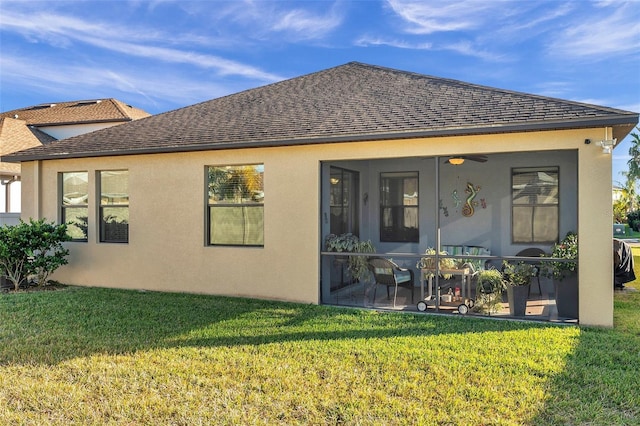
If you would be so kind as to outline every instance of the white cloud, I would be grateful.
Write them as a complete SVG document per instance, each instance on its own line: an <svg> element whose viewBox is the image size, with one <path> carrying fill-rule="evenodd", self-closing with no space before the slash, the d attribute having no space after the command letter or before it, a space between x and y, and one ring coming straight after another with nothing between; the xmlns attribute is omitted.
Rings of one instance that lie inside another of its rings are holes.
<svg viewBox="0 0 640 426"><path fill-rule="evenodd" d="M604 60L614 56L632 55L637 56L640 51L640 9L637 2L603 2L598 4L599 8L588 15L581 15L575 18L564 30L560 32L550 45L551 52L556 55L566 57L579 58L579 57Z"/></svg>
<svg viewBox="0 0 640 426"><path fill-rule="evenodd" d="M75 42L79 42L122 54L128 56L148 58L164 62L188 64L202 68L214 69L222 75L236 75L246 78L269 82L280 81L282 77L261 70L255 67L213 55L193 52L176 48L160 47L156 45L165 42L175 43L176 39L159 31L143 27L133 30L121 26L96 22L89 22L76 18L66 16L43 13L28 17L14 12L3 13L0 23L2 29L6 30L11 29L25 36L36 39L40 42L53 43L58 46L69 46Z"/></svg>
<svg viewBox="0 0 640 426"><path fill-rule="evenodd" d="M523 22L531 22L534 18L538 24L553 18L550 16L545 18L532 16L528 13L532 6L527 2L495 1L478 1L470 0L453 2L440 0L427 2L412 0L387 0L387 4L405 25L401 30L416 37L423 37L420 44L426 44L424 37L428 37L428 42L432 50L451 51L467 57L474 57L490 62L503 62L510 61L501 46L513 44L517 40L529 37L530 29L522 31L522 35L513 36L517 28L524 26Z"/></svg>
<svg viewBox="0 0 640 426"><path fill-rule="evenodd" d="M640 112L640 102L634 102L636 103L624 104L619 104L613 107L627 111L638 112Z"/></svg>
<svg viewBox="0 0 640 426"><path fill-rule="evenodd" d="M357 46L363 47L374 46L387 46L391 47L404 49L427 50L431 49L433 47L432 43L414 43L403 40L394 39L382 37L368 36L362 36L353 43Z"/></svg>
<svg viewBox="0 0 640 426"><path fill-rule="evenodd" d="M381 36L362 36L354 42L354 45L362 47L375 46L385 46L402 49L441 51L452 51L466 56L475 57L488 61L497 62L503 62L508 60L506 55L493 53L483 48L479 47L470 41L462 41L451 43L439 43L420 41L410 41L390 38L386 38Z"/></svg>
<svg viewBox="0 0 640 426"><path fill-rule="evenodd" d="M293 33L300 39L317 39L322 38L339 26L342 22L342 17L332 9L326 14L315 14L303 9L297 9L295 10L287 11L275 17L271 26L272 31L280 32Z"/></svg>
<svg viewBox="0 0 640 426"><path fill-rule="evenodd" d="M450 50L466 56L475 57L488 61L495 62L502 62L508 60L506 54L501 54L493 53L485 49L478 46L477 44L470 41L460 41L455 43L451 43L443 45L441 50Z"/></svg>
<svg viewBox="0 0 640 426"><path fill-rule="evenodd" d="M83 37L79 39L91 45L123 54L133 56L158 60L163 62L187 64L208 69L215 69L221 75L235 75L258 80L270 82L281 81L283 77L265 72L255 67L213 55L184 51L178 49L159 47L88 37Z"/></svg>
<svg viewBox="0 0 640 426"><path fill-rule="evenodd" d="M128 39L133 39L141 41L157 41L163 38L159 31L148 29L133 31L126 27L110 24L84 20L60 14L42 12L38 13L26 13L4 8L0 17L0 28L6 31L10 30L27 37L37 38L39 41L46 42L53 37L58 37L72 40L84 35L99 35L107 39L123 40Z"/></svg>
<svg viewBox="0 0 640 426"><path fill-rule="evenodd" d="M313 40L321 40L332 34L342 23L344 19L343 0L333 1L294 2L295 7L290 7L292 2L268 1L237 0L232 2L215 2L216 8L211 8L211 2L202 1L175 3L190 15L204 17L200 21L202 25L210 25L216 32L227 34L229 38L240 33L244 43L263 42L267 40L272 40L278 42L294 43Z"/></svg>
<svg viewBox="0 0 640 426"><path fill-rule="evenodd" d="M144 109L145 105L157 109L158 105L170 103L176 106L183 106L229 94L246 87L184 78L178 74L167 72L159 74L152 69L129 69L125 67L113 68L104 67L98 68L80 65L62 64L51 65L43 62L36 58L14 57L3 55L3 79L19 86L29 87L40 94L43 98L48 98L52 101L86 98L113 97L126 101ZM47 69L47 73L42 73L41 69Z"/></svg>
<svg viewBox="0 0 640 426"><path fill-rule="evenodd" d="M550 2L545 5L551 7L539 10L529 9L527 3L519 4L522 8L513 11L514 13L510 20L510 23L506 29L508 33L514 34L521 33L531 36L533 31L534 34L548 31L549 28L557 27L559 21L566 22L566 20L575 9L577 3L573 2L564 3L562 2ZM537 3L532 3L531 6L535 7Z"/></svg>
<svg viewBox="0 0 640 426"><path fill-rule="evenodd" d="M388 4L393 11L410 25L404 31L415 34L429 34L440 32L460 31L481 27L488 16L487 9L502 10L504 6L499 2L455 1L442 0L425 2L413 0L387 0Z"/></svg>

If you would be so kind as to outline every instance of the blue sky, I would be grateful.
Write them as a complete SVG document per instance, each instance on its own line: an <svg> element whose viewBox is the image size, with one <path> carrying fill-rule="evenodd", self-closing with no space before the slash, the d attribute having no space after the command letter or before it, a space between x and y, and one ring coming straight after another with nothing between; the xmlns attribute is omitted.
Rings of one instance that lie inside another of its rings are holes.
<svg viewBox="0 0 640 426"><path fill-rule="evenodd" d="M42 1L0 1L0 112L42 103L113 97L155 114L353 61L361 62L506 89L619 108L640 112L640 1L530 1L526 0L420 1L391 0L381 1L178 1L164 0ZM619 172L626 169L630 136L613 152L614 181L624 181Z"/></svg>

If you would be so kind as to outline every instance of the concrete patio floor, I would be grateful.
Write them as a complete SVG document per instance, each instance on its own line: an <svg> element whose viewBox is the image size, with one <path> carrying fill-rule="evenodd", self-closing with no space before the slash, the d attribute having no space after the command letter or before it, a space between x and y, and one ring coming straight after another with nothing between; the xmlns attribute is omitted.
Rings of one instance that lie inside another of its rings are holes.
<svg viewBox="0 0 640 426"><path fill-rule="evenodd" d="M417 304L420 299L420 287L416 286L414 290L414 301L412 304L410 289L401 287L398 288L395 307L393 301L393 288L390 289L390 297L387 298L386 286L378 285L376 290L373 284L354 283L331 293L331 300L330 304L346 306L361 307L372 309L413 312L418 312ZM540 281L541 293L540 295L537 282L532 280L530 293L528 297L525 316L510 316L509 306L506 300L506 291L504 292L501 307L498 312L489 314L476 312L472 309L465 315L470 316L519 319L538 321L578 323L576 319L559 318L557 312L554 296L552 281L541 277ZM460 315L457 310L458 303L453 303L449 307L447 303L437 308L431 304L425 312L443 314ZM475 284L472 282L472 299L475 298ZM375 300L372 299L375 292Z"/></svg>

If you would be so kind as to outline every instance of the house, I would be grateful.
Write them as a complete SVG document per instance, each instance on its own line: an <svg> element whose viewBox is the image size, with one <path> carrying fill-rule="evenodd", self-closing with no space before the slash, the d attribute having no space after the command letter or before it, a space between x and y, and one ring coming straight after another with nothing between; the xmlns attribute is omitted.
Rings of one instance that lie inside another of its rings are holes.
<svg viewBox="0 0 640 426"><path fill-rule="evenodd" d="M309 303L350 304L354 293L339 297L344 288L344 270L336 270L336 257L324 251L323 241L330 232L352 232L373 242L377 252L411 269L427 247L484 247L496 261L533 246L547 250L570 230L579 234L579 323L606 326L613 324L611 169L610 145L624 138L638 122L638 113L482 86L359 63L347 64L5 156L2 161L21 162L23 185L23 218L45 218L71 224L70 263L56 271L55 279L71 284L238 296ZM381 299L372 301L374 307L388 302L384 291L377 291Z"/></svg>
<svg viewBox="0 0 640 426"><path fill-rule="evenodd" d="M113 126L149 116L145 111L133 107L115 99L97 99L43 104L0 113L0 156L21 150L49 143L58 140ZM4 212L0 218L8 216L19 216L20 208L20 165L0 162L0 181L4 195L0 204L0 212Z"/></svg>
<svg viewBox="0 0 640 426"><path fill-rule="evenodd" d="M34 127L28 127L24 121L8 117L0 117L0 156L48 143L52 142L56 139ZM3 196L0 204L2 207L0 215L0 225L4 225L5 223L14 224L19 221L20 211L20 164L0 162L0 184L3 189ZM17 187L13 192L12 189L15 185Z"/></svg>

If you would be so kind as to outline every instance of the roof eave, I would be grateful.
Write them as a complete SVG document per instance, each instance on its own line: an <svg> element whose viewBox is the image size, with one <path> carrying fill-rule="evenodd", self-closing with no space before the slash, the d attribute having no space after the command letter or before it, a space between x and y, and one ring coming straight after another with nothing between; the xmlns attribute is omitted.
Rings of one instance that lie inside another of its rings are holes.
<svg viewBox="0 0 640 426"><path fill-rule="evenodd" d="M101 119L97 119L77 121L60 122L44 123L29 123L28 126L39 127L54 127L59 126L80 125L93 124L108 123L129 122L134 120L128 117L123 117L121 118Z"/></svg>
<svg viewBox="0 0 640 426"><path fill-rule="evenodd" d="M181 145L107 151L94 151L67 153L39 154L34 155L14 153L2 157L2 161L9 162L21 162L43 160L133 155L186 152L233 149L261 148L348 142L356 142L441 137L495 134L588 128L596 128L606 126L627 126L630 130L639 123L640 114L633 113L623 115L591 118L567 121L551 121L508 124L498 124L481 127L454 127L429 130L344 135L286 139L239 142L222 142L206 144Z"/></svg>

